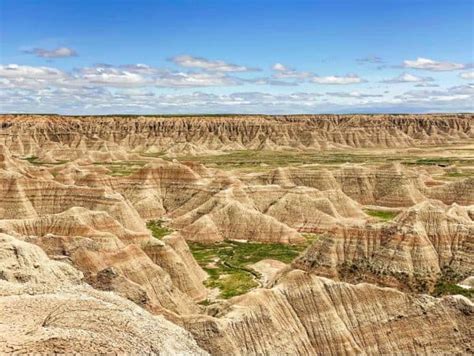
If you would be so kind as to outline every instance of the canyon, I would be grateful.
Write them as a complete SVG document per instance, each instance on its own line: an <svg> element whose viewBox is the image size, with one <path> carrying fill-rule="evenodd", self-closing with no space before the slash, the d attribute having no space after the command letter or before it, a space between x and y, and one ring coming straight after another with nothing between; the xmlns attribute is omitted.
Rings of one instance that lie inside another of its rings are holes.
<svg viewBox="0 0 474 356"><path fill-rule="evenodd" d="M139 354L288 355L469 354L474 350L473 320L474 312L474 114L380 115L343 115L81 116L0 114L0 353L36 353L113 352Z"/></svg>

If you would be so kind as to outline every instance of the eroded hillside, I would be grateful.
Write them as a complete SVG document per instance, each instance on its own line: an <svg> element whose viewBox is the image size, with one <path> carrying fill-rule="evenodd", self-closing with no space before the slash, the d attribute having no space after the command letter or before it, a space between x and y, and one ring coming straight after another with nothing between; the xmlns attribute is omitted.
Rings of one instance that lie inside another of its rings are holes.
<svg viewBox="0 0 474 356"><path fill-rule="evenodd" d="M472 352L474 217L474 116L458 115L250 116L220 117L82 117L2 115L0 121L0 352L102 352L240 355L283 354L468 354Z"/></svg>

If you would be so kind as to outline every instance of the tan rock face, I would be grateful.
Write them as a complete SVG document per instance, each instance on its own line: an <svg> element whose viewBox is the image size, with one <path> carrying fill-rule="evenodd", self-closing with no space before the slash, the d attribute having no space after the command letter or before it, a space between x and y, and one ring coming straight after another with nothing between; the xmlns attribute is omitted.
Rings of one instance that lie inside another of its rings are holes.
<svg viewBox="0 0 474 356"><path fill-rule="evenodd" d="M202 283L205 274L192 258L185 242L177 236L167 244L154 240L132 203L123 194L113 191L114 187L110 180L104 180L108 184L91 187L84 185L66 185L56 182L51 178L33 178L28 172L0 171L0 175L6 179L0 199L3 208L0 229L14 233L40 246L53 258L67 260L84 273L87 281L99 289L112 290L134 301L152 311L167 310L178 313L193 313L199 310L193 300L203 300L208 293ZM167 168L152 171L158 174L158 183L165 187ZM80 183L82 170L71 176L71 183ZM174 164L183 170L192 173L187 167ZM126 183L133 187L133 181ZM129 196L136 197L132 191Z"/></svg>
<svg viewBox="0 0 474 356"><path fill-rule="evenodd" d="M135 354L139 353L180 354L207 354L195 342L189 334L181 328L167 321L163 317L152 315L136 305L111 293L97 291L81 282L82 274L66 263L51 261L39 247L23 242L4 234L0 234L0 337L0 353L104 353L115 352Z"/></svg>
<svg viewBox="0 0 474 356"><path fill-rule="evenodd" d="M352 281L365 281L395 287L423 292L432 291L436 281L448 271L467 277L474 273L474 266L472 257L474 250L474 223L469 214L473 207L447 206L441 203L425 201L408 209L399 215L392 224L335 230L333 235L324 237L312 245L306 252L293 263L295 267L317 272L326 276Z"/></svg>
<svg viewBox="0 0 474 356"><path fill-rule="evenodd" d="M474 205L474 193L473 178L468 178L460 181L450 182L438 182L433 186L426 185L424 179L427 179L421 173L396 163L374 167L369 167L362 165L346 164L342 167L331 172L325 169L289 168L280 168L265 174L255 175L247 179L250 185L261 184L276 184L286 187L302 186L311 187L322 190L340 189L346 195L361 204L391 207L408 207L424 201L429 198L440 200L446 204L456 203L462 205Z"/></svg>
<svg viewBox="0 0 474 356"><path fill-rule="evenodd" d="M11 151L25 155L34 155L42 147L49 145L48 151L59 150L64 145L76 151L116 152L115 145L129 150L182 152L202 152L216 150L296 148L324 149L342 147L404 147L422 144L440 144L455 139L465 139L473 137L472 121L470 115L448 115L427 117L412 115L381 115L377 116L353 115L282 116L218 117L163 118L135 117L91 117L28 116L2 115L0 123L8 134L1 143L5 144Z"/></svg>
<svg viewBox="0 0 474 356"><path fill-rule="evenodd" d="M336 282L297 270L293 270L282 277L272 289L260 289L243 296L235 298L214 317L204 317L184 321L186 325L198 342L214 354L256 355L261 354L291 354L308 355L315 354L346 355L367 354L418 354L468 353L472 348L472 318L474 306L468 299L458 296L441 299L424 296L411 296L392 289L381 288L368 284L353 285Z"/></svg>

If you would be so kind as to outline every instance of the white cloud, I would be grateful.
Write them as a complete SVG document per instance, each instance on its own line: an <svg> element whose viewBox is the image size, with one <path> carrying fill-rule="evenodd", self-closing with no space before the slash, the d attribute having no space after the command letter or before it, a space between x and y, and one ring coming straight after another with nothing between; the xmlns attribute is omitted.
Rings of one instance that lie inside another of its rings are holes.
<svg viewBox="0 0 474 356"><path fill-rule="evenodd" d="M247 83L250 84L260 85L281 86L297 86L298 84L297 82L293 81L287 81L278 79L271 77L256 77L252 78L248 78L250 79L244 78L239 78L239 82L243 84Z"/></svg>
<svg viewBox="0 0 474 356"><path fill-rule="evenodd" d="M411 90L395 97L406 103L422 103L432 105L438 105L443 104L456 103L470 109L471 112L473 110L474 90L474 85L462 85L458 86L454 86L446 89L436 90Z"/></svg>
<svg viewBox="0 0 474 356"><path fill-rule="evenodd" d="M12 88L35 89L55 84L64 83L67 78L67 74L55 68L47 67L37 67L12 64L7 65L0 65L0 87L5 88Z"/></svg>
<svg viewBox="0 0 474 356"><path fill-rule="evenodd" d="M265 92L236 92L229 94L215 94L203 92L159 94L151 88L123 88L113 89L99 87L44 88L37 90L9 89L0 91L0 106L2 111L7 112L21 111L26 112L55 112L67 114L93 114L116 113L146 114L169 113L262 113L278 114L287 113L348 112L415 112L438 111L472 111L473 88L469 86L457 86L446 90L428 91L411 91L397 97L356 92L345 93L341 92L323 94L311 92L300 92L284 94L277 94ZM338 97L334 101L330 101L330 97Z"/></svg>
<svg viewBox="0 0 474 356"><path fill-rule="evenodd" d="M272 68L275 72L271 77L278 79L297 79L303 81L309 81L313 83L321 84L338 85L355 84L365 82L365 81L357 75L353 74L349 74L345 76L319 76L313 73L309 72L303 72L297 71L291 68L280 63L277 63L272 66Z"/></svg>
<svg viewBox="0 0 474 356"><path fill-rule="evenodd" d="M66 47L61 47L51 50L49 50L41 48L36 48L29 50L25 50L24 52L26 53L33 54L38 57L45 58L60 58L73 57L78 56L78 54L74 49Z"/></svg>
<svg viewBox="0 0 474 356"><path fill-rule="evenodd" d="M273 70L277 71L286 72L284 71L289 71L290 69L284 65L280 63L275 63L272 67Z"/></svg>
<svg viewBox="0 0 474 356"><path fill-rule="evenodd" d="M13 64L7 65L0 65L0 77L9 78L47 79L57 78L64 76L63 72L55 68L47 67L38 67L28 66Z"/></svg>
<svg viewBox="0 0 474 356"><path fill-rule="evenodd" d="M154 81L154 85L162 87L196 87L219 86L231 86L240 84L242 80L220 73L195 73L173 72L165 72L156 77Z"/></svg>
<svg viewBox="0 0 474 356"><path fill-rule="evenodd" d="M150 80L139 74L128 71L115 68L93 67L91 68L82 68L76 76L75 79L81 82L92 84L98 84L108 86L118 87L125 86L123 87L132 86L142 86L147 84L151 84Z"/></svg>
<svg viewBox="0 0 474 356"><path fill-rule="evenodd" d="M459 74L459 77L463 79L469 80L473 80L474 78L474 71L469 71L471 72L463 72Z"/></svg>
<svg viewBox="0 0 474 356"><path fill-rule="evenodd" d="M403 67L407 68L420 69L434 71L450 71L462 69L467 67L463 64L451 62L441 62L425 58L419 57L415 60L405 60L403 63Z"/></svg>
<svg viewBox="0 0 474 356"><path fill-rule="evenodd" d="M206 71L219 72L245 72L256 71L259 69L228 63L221 60L211 60L201 57L196 57L188 55L182 55L171 58L171 61L176 64L183 67L201 69Z"/></svg>
<svg viewBox="0 0 474 356"><path fill-rule="evenodd" d="M327 92L326 95L331 96L343 98L379 98L384 96L380 94L375 94L363 93L355 91L351 91L353 92Z"/></svg>
<svg viewBox="0 0 474 356"><path fill-rule="evenodd" d="M311 82L319 84L338 85L358 84L361 83L365 82L365 80L354 74L349 74L345 76L323 76L325 77L316 76L311 79Z"/></svg>
<svg viewBox="0 0 474 356"><path fill-rule="evenodd" d="M272 68L275 72L272 76L272 78L279 79L298 79L302 80L310 78L314 76L314 74L309 72L300 72L293 69L280 63L275 63L272 67Z"/></svg>
<svg viewBox="0 0 474 356"><path fill-rule="evenodd" d="M384 83L395 83L393 84L400 83L423 83L430 82L434 81L434 79L430 77L426 77L418 76L408 73L403 73L398 76L394 78L381 81Z"/></svg>
<svg viewBox="0 0 474 356"><path fill-rule="evenodd" d="M179 72L147 66L143 64L115 66L101 64L91 67L80 68L70 72L63 72L55 68L26 66L11 64L9 65L0 65L0 86L4 88L14 88L35 89L49 87L73 87L90 86L124 88L129 87L154 87L185 88L215 86L231 86L243 84L245 80L219 72Z"/></svg>
<svg viewBox="0 0 474 356"><path fill-rule="evenodd" d="M430 83L426 83L422 82L423 83L419 83L414 86L416 87L433 88L439 87L439 85L431 82Z"/></svg>

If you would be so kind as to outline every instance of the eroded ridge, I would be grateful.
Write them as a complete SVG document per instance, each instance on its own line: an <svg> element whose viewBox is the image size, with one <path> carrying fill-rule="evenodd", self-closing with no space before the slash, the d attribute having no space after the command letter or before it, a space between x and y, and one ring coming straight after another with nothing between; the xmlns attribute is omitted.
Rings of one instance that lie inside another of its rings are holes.
<svg viewBox="0 0 474 356"><path fill-rule="evenodd" d="M304 149L324 150L338 148L408 147L412 146L445 144L460 139L470 139L474 138L473 118L471 114L444 115L310 115L288 116L172 117L109 116L95 117L76 117L29 115L0 115L0 124L2 128L1 142L13 152L36 155L42 145L49 144L51 151L55 156L62 145L78 150L110 147L112 149L119 147L128 150L149 152L192 153L202 153L226 150L261 149Z"/></svg>

